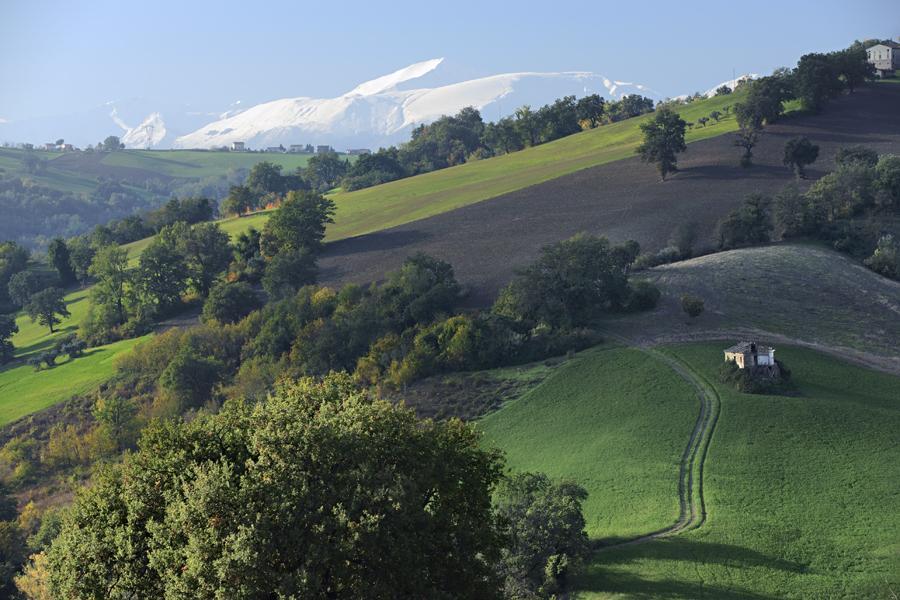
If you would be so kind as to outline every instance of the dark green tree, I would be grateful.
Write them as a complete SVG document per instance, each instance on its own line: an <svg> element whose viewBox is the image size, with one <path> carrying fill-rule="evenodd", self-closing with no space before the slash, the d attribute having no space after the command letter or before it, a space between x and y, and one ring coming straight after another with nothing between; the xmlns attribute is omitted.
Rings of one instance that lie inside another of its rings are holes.
<svg viewBox="0 0 900 600"><path fill-rule="evenodd" d="M270 194L281 194L286 191L284 181L282 174L282 166L265 161L254 164L249 173L245 184L253 193L257 197L261 197Z"/></svg>
<svg viewBox="0 0 900 600"><path fill-rule="evenodd" d="M282 206L277 209L266 223L262 234L261 247L265 255L271 257L281 252L302 252L315 255L321 250L327 224L332 223L335 206L333 201L319 194L305 191L293 191L288 193Z"/></svg>
<svg viewBox="0 0 900 600"><path fill-rule="evenodd" d="M805 109L815 112L821 111L827 101L839 93L842 87L835 61L828 55L816 53L811 53L802 56L794 73L794 77L796 94Z"/></svg>
<svg viewBox="0 0 900 600"><path fill-rule="evenodd" d="M48 326L50 333L55 333L54 326L60 323L63 318L71 316L64 299L64 291L58 288L47 288L32 295L24 308L32 321L44 326Z"/></svg>
<svg viewBox="0 0 900 600"><path fill-rule="evenodd" d="M188 268L183 254L179 248L180 239L175 230L165 227L141 253L135 277L135 286L141 302L149 314L155 316L164 315L179 305L187 286ZM182 227L174 226L179 232L187 229L186 224Z"/></svg>
<svg viewBox="0 0 900 600"><path fill-rule="evenodd" d="M221 281L213 285L204 304L201 317L204 322L215 321L222 323L235 323L254 310L260 307L261 303L257 295L249 284L242 282L229 282Z"/></svg>
<svg viewBox="0 0 900 600"><path fill-rule="evenodd" d="M593 94L580 98L577 103L577 113L580 120L588 122L591 128L597 127L602 121L605 111L605 102L603 98L597 94Z"/></svg>
<svg viewBox="0 0 900 600"><path fill-rule="evenodd" d="M127 318L126 305L128 294L128 287L132 281L132 272L128 266L127 252L118 246L110 245L99 250L94 257L89 270L90 275L95 278L96 282L91 292L91 298L93 303L112 316L112 322L116 325L124 323Z"/></svg>
<svg viewBox="0 0 900 600"><path fill-rule="evenodd" d="M879 159L878 153L874 150L861 145L853 145L839 148L835 155L834 160L837 165L848 165L852 163L860 163L866 166L875 167Z"/></svg>
<svg viewBox="0 0 900 600"><path fill-rule="evenodd" d="M68 286L76 282L76 275L71 263L71 256L66 242L60 238L55 238L49 243L47 251L49 260L56 270L59 276L60 282L63 286Z"/></svg>
<svg viewBox="0 0 900 600"><path fill-rule="evenodd" d="M666 108L658 109L653 118L639 125L643 135L643 141L636 151L644 162L656 163L663 181L667 174L677 171L677 154L686 150L685 137L686 122L675 112Z"/></svg>
<svg viewBox="0 0 900 600"><path fill-rule="evenodd" d="M741 206L731 212L719 223L717 233L720 249L728 249L748 245L760 244L770 241L773 228L771 212L771 200L759 194L751 194L745 200Z"/></svg>
<svg viewBox="0 0 900 600"><path fill-rule="evenodd" d="M182 240L180 247L186 261L188 281L195 291L202 297L206 296L216 278L227 269L233 254L228 234L223 231L218 224L209 222L193 225L187 234Z"/></svg>
<svg viewBox="0 0 900 600"><path fill-rule="evenodd" d="M12 310L11 301L8 291L8 287L10 280L15 274L25 270L29 259L29 253L25 248L14 242L9 241L0 243L0 309L5 310Z"/></svg>
<svg viewBox="0 0 900 600"><path fill-rule="evenodd" d="M96 252L95 248L91 245L90 240L84 236L79 236L69 241L68 246L71 266L78 281L83 285L89 277L89 271Z"/></svg>
<svg viewBox="0 0 900 600"><path fill-rule="evenodd" d="M122 463L100 469L93 483L80 492L47 554L51 594L61 598L322 598L485 598L499 598L499 584L495 571L500 542L491 508L491 495L501 475L502 463L498 453L483 448L476 430L458 421L419 421L410 409L372 398L356 389L348 375L332 375L321 381L306 380L280 385L271 398L256 405L241 403L216 415L200 415L186 423L156 423L144 433L138 451L125 457Z"/></svg>
<svg viewBox="0 0 900 600"><path fill-rule="evenodd" d="M805 178L805 166L813 163L818 158L819 152L819 146L812 143L806 136L789 139L785 144L784 153L783 164L793 170L798 180Z"/></svg>
<svg viewBox="0 0 900 600"><path fill-rule="evenodd" d="M50 287L51 283L47 278L32 270L24 270L17 273L11 277L7 286L9 297L13 304L18 307L24 307L28 302L31 296L42 289Z"/></svg>
<svg viewBox="0 0 900 600"><path fill-rule="evenodd" d="M12 338L18 331L18 326L13 315L0 315L0 364L4 364L10 361L14 356L14 346L12 342Z"/></svg>
<svg viewBox="0 0 900 600"><path fill-rule="evenodd" d="M585 489L573 482L554 483L545 474L523 473L512 476L502 482L498 490L495 511L504 528L506 542L502 551L499 569L504 581L505 597L517 599L536 598L557 598L568 591L570 576L590 554L582 505L588 495Z"/></svg>
<svg viewBox="0 0 900 600"><path fill-rule="evenodd" d="M692 319L697 317L703 312L705 307L703 298L690 294L685 294L681 296L681 303L683 311Z"/></svg>
<svg viewBox="0 0 900 600"><path fill-rule="evenodd" d="M321 192L326 192L332 188L337 186L347 172L348 166L347 161L340 159L336 153L332 152L317 154L309 159L306 167L303 171L303 176L310 184L314 190Z"/></svg>
<svg viewBox="0 0 900 600"><path fill-rule="evenodd" d="M259 197L249 186L243 185L234 185L230 188L228 196L221 202L220 211L226 215L239 217L252 210L257 207Z"/></svg>
<svg viewBox="0 0 900 600"><path fill-rule="evenodd" d="M315 282L318 271L316 263L316 255L306 250L292 250L288 249L280 252L270 259L266 265L262 280L263 287L270 298L277 299L286 297L294 293L301 287Z"/></svg>
<svg viewBox="0 0 900 600"><path fill-rule="evenodd" d="M120 150L124 148L124 144L122 144L120 138L116 136L111 135L104 139L102 146L103 150L108 152L112 152Z"/></svg>

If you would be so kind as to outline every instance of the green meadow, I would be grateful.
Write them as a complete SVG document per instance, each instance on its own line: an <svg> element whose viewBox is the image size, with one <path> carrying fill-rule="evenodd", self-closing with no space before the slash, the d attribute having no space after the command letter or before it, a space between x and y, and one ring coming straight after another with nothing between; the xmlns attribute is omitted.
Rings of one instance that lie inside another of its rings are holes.
<svg viewBox="0 0 900 600"><path fill-rule="evenodd" d="M897 458L897 433L900 429L900 378L848 364L811 350L789 347L777 348L777 355L792 370L796 397L744 395L718 383L716 375L725 341L667 346L663 349L716 389L721 399L721 411L703 471L707 519L701 527L663 540L596 553L577 581L578 598L734 598L752 600L775 598L888 598L900 585L900 523L895 519L900 468ZM588 352L561 368L531 392L481 421L487 442L505 450L513 470L541 470L582 483L592 494L585 505L589 534L595 539L652 531L676 518L675 468L696 414L696 400L667 368L632 349L601 349Z"/></svg>

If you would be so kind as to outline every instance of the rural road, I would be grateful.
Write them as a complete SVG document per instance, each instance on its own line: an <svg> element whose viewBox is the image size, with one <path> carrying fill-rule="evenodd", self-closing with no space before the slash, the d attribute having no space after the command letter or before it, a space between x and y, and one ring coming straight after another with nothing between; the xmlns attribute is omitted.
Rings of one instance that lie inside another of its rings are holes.
<svg viewBox="0 0 900 600"><path fill-rule="evenodd" d="M703 471L709 446L719 415L721 404L719 395L711 385L688 366L674 357L646 345L638 344L620 335L604 332L605 334L641 351L650 357L667 365L680 377L695 389L700 403L700 409L692 432L680 460L678 485L679 515L675 523L667 527L635 537L600 546L596 550L603 551L644 543L700 527L706 521L706 507L703 492Z"/></svg>

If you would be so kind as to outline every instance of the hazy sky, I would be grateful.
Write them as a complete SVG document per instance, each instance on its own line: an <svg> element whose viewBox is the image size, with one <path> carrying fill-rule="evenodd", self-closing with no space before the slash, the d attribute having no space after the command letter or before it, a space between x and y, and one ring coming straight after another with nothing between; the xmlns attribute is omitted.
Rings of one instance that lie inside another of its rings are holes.
<svg viewBox="0 0 900 600"><path fill-rule="evenodd" d="M0 0L0 119L14 120L74 112L114 99L144 97L221 109L237 99L254 102L299 95L327 97L343 93L362 81L428 58L445 57L459 79L512 71L591 70L612 78L643 83L667 96L693 92L745 72L767 73L778 66L793 65L802 52L835 50L858 38L900 36L900 2L896 0L852 0L661 2L649 0L565 2L501 2L459 0L436 2L321 0L315 2L248 0L233 2L102 0L70 1Z"/></svg>

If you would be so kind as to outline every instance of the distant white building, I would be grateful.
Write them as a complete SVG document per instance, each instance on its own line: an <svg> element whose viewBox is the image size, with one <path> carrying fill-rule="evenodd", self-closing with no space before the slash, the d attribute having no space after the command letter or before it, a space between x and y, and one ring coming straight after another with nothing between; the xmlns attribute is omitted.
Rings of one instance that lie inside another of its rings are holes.
<svg viewBox="0 0 900 600"><path fill-rule="evenodd" d="M285 149L282 144L277 147L267 147L265 151L265 152L272 153L284 153Z"/></svg>
<svg viewBox="0 0 900 600"><path fill-rule="evenodd" d="M774 355L775 349L771 347L760 345L755 342L748 342L744 341L724 350L725 361L734 362L738 367L742 369L760 366L773 366L776 364Z"/></svg>
<svg viewBox="0 0 900 600"><path fill-rule="evenodd" d="M345 152L349 155L366 155L371 154L371 150L367 148L361 148L357 149L349 149Z"/></svg>
<svg viewBox="0 0 900 600"><path fill-rule="evenodd" d="M239 141L232 142L230 150L236 152L241 152L245 151L245 143L240 141Z"/></svg>
<svg viewBox="0 0 900 600"><path fill-rule="evenodd" d="M288 152L293 153L302 153L306 152L306 146L302 144L291 144L289 147Z"/></svg>
<svg viewBox="0 0 900 600"><path fill-rule="evenodd" d="M900 69L900 44L892 41L888 41L883 43L872 46L866 50L869 63L873 65L878 75L882 77L892 77L897 69Z"/></svg>
<svg viewBox="0 0 900 600"><path fill-rule="evenodd" d="M317 146L316 147L316 153L319 154L323 154L327 153L334 152L334 149L329 145L319 145Z"/></svg>

